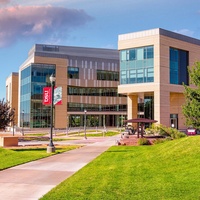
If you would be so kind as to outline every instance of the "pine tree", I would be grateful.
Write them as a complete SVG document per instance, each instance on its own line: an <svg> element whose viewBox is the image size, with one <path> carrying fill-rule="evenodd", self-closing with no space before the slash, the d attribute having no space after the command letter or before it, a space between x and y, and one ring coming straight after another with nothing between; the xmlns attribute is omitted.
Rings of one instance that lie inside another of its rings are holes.
<svg viewBox="0 0 200 200"><path fill-rule="evenodd" d="M187 70L189 71L190 83L195 87L191 87L184 85L185 91L184 93L186 101L182 108L183 113L186 119L186 124L187 126L191 126L195 128L200 128L200 62L196 62L190 69Z"/></svg>
<svg viewBox="0 0 200 200"><path fill-rule="evenodd" d="M0 100L0 129L1 129L5 130L6 126L7 126L11 123L9 122L13 122L15 113L15 110L10 107L9 102L5 102L4 99L2 100Z"/></svg>

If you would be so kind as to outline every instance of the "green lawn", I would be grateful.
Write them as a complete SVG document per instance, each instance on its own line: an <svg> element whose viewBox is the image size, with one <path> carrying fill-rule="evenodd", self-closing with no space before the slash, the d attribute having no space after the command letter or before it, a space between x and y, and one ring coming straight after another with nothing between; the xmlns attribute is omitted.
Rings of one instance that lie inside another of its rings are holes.
<svg viewBox="0 0 200 200"><path fill-rule="evenodd" d="M97 132L96 134L94 130L93 133L87 132L86 135L88 137L99 137L106 136L104 137L113 136L120 134L120 132L116 131L108 131L104 133L105 132ZM81 132L77 135L75 136L84 136L84 132Z"/></svg>
<svg viewBox="0 0 200 200"><path fill-rule="evenodd" d="M150 146L113 146L106 152L68 179L66 180L43 197L42 200L51 200L55 199L64 200L90 200L155 200L191 200L200 199L200 136L195 136L193 137L187 137Z"/></svg>
<svg viewBox="0 0 200 200"><path fill-rule="evenodd" d="M51 154L47 153L47 148L35 148L17 149L8 149L0 148L0 170L2 170L11 167L28 162L46 157L63 152L77 148L79 147L77 146L73 145L75 146L70 146L56 147L56 152Z"/></svg>

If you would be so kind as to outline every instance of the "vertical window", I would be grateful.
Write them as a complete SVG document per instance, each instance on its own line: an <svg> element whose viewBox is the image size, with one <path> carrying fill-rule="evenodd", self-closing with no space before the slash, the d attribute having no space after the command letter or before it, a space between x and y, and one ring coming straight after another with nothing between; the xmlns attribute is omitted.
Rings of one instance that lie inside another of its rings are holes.
<svg viewBox="0 0 200 200"><path fill-rule="evenodd" d="M137 60L143 60L144 58L144 49L142 48L138 48L137 51Z"/></svg>
<svg viewBox="0 0 200 200"><path fill-rule="evenodd" d="M134 49L130 50L129 51L129 57L130 59L128 60L135 60L136 58L136 50Z"/></svg>
<svg viewBox="0 0 200 200"><path fill-rule="evenodd" d="M187 69L188 63L188 52L183 50L179 50L174 48L170 48L170 84L177 84L182 85L184 82L187 86L188 84L188 73Z"/></svg>
<svg viewBox="0 0 200 200"><path fill-rule="evenodd" d="M127 60L126 57L126 51L122 51L121 54L121 60Z"/></svg>
<svg viewBox="0 0 200 200"><path fill-rule="evenodd" d="M43 87L49 86L50 84L49 78L51 74L55 74L55 65L41 64L31 64L30 66L25 69L24 68L21 72L21 88L20 109L24 111L25 115L24 116L24 126L27 126L33 128L40 128L49 127L50 125L50 108L42 105L42 99Z"/></svg>

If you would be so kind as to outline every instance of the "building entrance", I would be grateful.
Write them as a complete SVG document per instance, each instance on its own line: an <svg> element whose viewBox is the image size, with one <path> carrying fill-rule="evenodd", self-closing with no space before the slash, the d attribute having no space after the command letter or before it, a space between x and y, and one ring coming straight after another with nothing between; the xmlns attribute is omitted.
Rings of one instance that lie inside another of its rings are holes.
<svg viewBox="0 0 200 200"><path fill-rule="evenodd" d="M170 114L170 124L172 128L174 128L178 129L178 114Z"/></svg>

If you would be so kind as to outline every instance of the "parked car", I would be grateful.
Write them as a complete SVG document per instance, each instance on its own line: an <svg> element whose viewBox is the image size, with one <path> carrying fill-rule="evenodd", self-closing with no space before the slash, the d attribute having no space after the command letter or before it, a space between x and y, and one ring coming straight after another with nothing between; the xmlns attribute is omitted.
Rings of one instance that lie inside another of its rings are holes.
<svg viewBox="0 0 200 200"><path fill-rule="evenodd" d="M192 127L188 127L187 129L187 133L186 131L187 135L196 135L197 133L197 129Z"/></svg>

